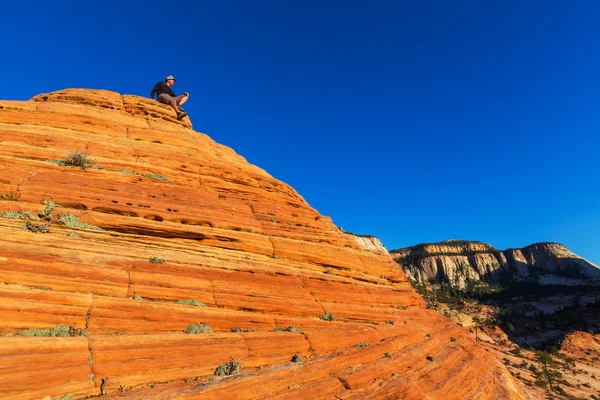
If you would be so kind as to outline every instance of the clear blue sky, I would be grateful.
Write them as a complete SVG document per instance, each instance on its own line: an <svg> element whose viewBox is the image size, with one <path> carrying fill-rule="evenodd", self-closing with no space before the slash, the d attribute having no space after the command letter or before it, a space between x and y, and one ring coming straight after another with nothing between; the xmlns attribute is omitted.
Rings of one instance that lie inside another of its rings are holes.
<svg viewBox="0 0 600 400"><path fill-rule="evenodd" d="M192 93L187 108L195 127L297 189L311 205L348 231L377 235L389 249L453 238L484 241L498 248L521 247L537 241L556 241L596 263L600 263L600 189L598 153L600 149L600 3L596 1L442 1L279 1L142 1L20 1L4 3L0 14L2 99L27 99L36 94L71 87L99 88L147 96L154 83L173 73L178 79L174 91Z"/></svg>

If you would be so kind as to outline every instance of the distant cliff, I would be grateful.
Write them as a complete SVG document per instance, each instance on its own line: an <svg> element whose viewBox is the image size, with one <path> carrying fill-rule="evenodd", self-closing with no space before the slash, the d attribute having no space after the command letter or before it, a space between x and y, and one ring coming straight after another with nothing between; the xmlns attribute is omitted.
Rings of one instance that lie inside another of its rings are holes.
<svg viewBox="0 0 600 400"><path fill-rule="evenodd" d="M475 241L448 240L439 243L421 244L406 248L390 251L392 258L401 265L407 277L418 282L428 282L445 281L457 288L464 289L469 281L482 281L488 283L499 283L503 281L516 281L535 280L541 283L552 283L577 284L578 280L600 279L600 267L580 257L558 243L536 243L521 249L498 250L487 244Z"/></svg>

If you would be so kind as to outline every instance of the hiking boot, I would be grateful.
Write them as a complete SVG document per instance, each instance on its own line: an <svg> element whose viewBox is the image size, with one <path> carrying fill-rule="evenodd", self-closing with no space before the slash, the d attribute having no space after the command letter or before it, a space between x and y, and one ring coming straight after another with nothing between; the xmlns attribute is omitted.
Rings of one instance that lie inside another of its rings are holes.
<svg viewBox="0 0 600 400"><path fill-rule="evenodd" d="M177 120L181 121L184 117L188 115L187 112L181 111L177 114Z"/></svg>

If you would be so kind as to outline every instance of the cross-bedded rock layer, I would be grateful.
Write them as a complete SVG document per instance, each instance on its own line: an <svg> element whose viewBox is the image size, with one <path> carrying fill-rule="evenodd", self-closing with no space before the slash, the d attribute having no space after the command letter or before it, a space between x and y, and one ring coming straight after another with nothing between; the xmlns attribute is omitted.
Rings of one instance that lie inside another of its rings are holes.
<svg viewBox="0 0 600 400"><path fill-rule="evenodd" d="M77 398L99 395L146 399L189 398L284 398L521 399L523 394L505 368L454 323L427 309L385 250L374 242L345 233L307 204L295 190L203 134L193 131L188 121L176 122L172 109L147 99L98 90L71 89L37 96L29 101L0 101L0 213L0 263L0 396L4 399L32 399L69 394ZM61 165L68 153L77 151L94 161L94 166L85 169ZM24 337L33 332L61 325L72 327L69 337ZM242 364L241 372L234 377L216 377L213 370L232 359ZM58 204L48 221L24 221L49 208L47 200ZM188 324L210 325L213 333L185 334ZM76 216L81 223L61 225L58 214ZM181 299L195 299L205 306L178 304ZM47 226L49 233L33 233L31 226ZM327 312L336 317L334 321L318 319ZM302 362L290 362L294 354L302 357Z"/></svg>

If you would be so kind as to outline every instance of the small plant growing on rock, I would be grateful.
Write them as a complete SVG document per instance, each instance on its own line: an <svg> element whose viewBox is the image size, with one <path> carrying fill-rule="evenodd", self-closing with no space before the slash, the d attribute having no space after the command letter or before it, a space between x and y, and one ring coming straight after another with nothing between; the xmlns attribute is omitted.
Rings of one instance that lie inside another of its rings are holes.
<svg viewBox="0 0 600 400"><path fill-rule="evenodd" d="M18 201L19 197L20 199L20 194L16 192L8 192L10 193L6 193L0 194L0 200L7 201Z"/></svg>
<svg viewBox="0 0 600 400"><path fill-rule="evenodd" d="M137 294L133 294L135 295L131 298L134 300L143 300L143 297Z"/></svg>
<svg viewBox="0 0 600 400"><path fill-rule="evenodd" d="M241 364L238 362L233 360L233 358L230 358L230 361L216 368L214 372L214 375L221 376L229 376L234 375L240 372L241 370Z"/></svg>
<svg viewBox="0 0 600 400"><path fill-rule="evenodd" d="M35 216L32 212L28 211L19 210L18 212L12 211L3 211L0 215L1 218L14 219L25 219L27 218L34 221L40 221L39 217Z"/></svg>
<svg viewBox="0 0 600 400"><path fill-rule="evenodd" d="M399 309L403 309L403 306L401 305L397 305L396 308Z"/></svg>
<svg viewBox="0 0 600 400"><path fill-rule="evenodd" d="M28 218L24 227L24 228L32 232L37 233L49 233L50 231L50 221L48 221L44 224L36 224L32 223Z"/></svg>
<svg viewBox="0 0 600 400"><path fill-rule="evenodd" d="M432 334L431 333L427 333L426 337L427 336L428 337L432 337Z"/></svg>
<svg viewBox="0 0 600 400"><path fill-rule="evenodd" d="M61 397L56 399L59 400L75 400L74 397L73 397L69 394L65 394Z"/></svg>
<svg viewBox="0 0 600 400"><path fill-rule="evenodd" d="M85 229L98 231L102 231L103 229L99 227L89 224L81 222L77 217L71 214L65 213L59 213L57 217L57 224L65 226L70 228L79 229Z"/></svg>
<svg viewBox="0 0 600 400"><path fill-rule="evenodd" d="M387 352L386 352L384 356L387 358L391 358L392 357L391 353Z"/></svg>
<svg viewBox="0 0 600 400"><path fill-rule="evenodd" d="M88 157L88 146L87 144L84 151L78 150L69 153L66 159L61 161L63 166L75 166L84 169L94 166L94 161Z"/></svg>
<svg viewBox="0 0 600 400"><path fill-rule="evenodd" d="M450 338L451 342L455 342L458 340L454 337L452 337Z"/></svg>
<svg viewBox="0 0 600 400"><path fill-rule="evenodd" d="M334 321L336 320L335 316L327 311L325 311L323 315L319 317L321 320L330 321Z"/></svg>
<svg viewBox="0 0 600 400"><path fill-rule="evenodd" d="M395 325L395 322L392 320L386 320L385 322L386 324Z"/></svg>
<svg viewBox="0 0 600 400"><path fill-rule="evenodd" d="M152 173L148 174L144 174L143 176L154 180L158 180L163 181L170 182L170 179L164 176L159 175Z"/></svg>
<svg viewBox="0 0 600 400"><path fill-rule="evenodd" d="M434 358L432 356L428 356L425 358L429 361L434 361Z"/></svg>
<svg viewBox="0 0 600 400"><path fill-rule="evenodd" d="M332 271L330 269L326 269L324 272L324 274L332 274Z"/></svg>
<svg viewBox="0 0 600 400"><path fill-rule="evenodd" d="M195 299L183 299L175 301L177 302L175 303L178 304L193 306L205 307L206 305L203 303Z"/></svg>
<svg viewBox="0 0 600 400"><path fill-rule="evenodd" d="M365 343L361 342L358 343L353 346L356 347L363 347L368 346Z"/></svg>
<svg viewBox="0 0 600 400"><path fill-rule="evenodd" d="M149 262L152 264L162 264L166 261L155 256L151 256L153 257L150 257Z"/></svg>
<svg viewBox="0 0 600 400"><path fill-rule="evenodd" d="M295 332L300 331L300 329L296 327L292 326L288 326L285 330L289 332Z"/></svg>
<svg viewBox="0 0 600 400"><path fill-rule="evenodd" d="M273 218L271 218L270 221L272 223L277 223L277 221Z"/></svg>
<svg viewBox="0 0 600 400"><path fill-rule="evenodd" d="M283 329L279 327L275 327L273 331L283 331Z"/></svg>
<svg viewBox="0 0 600 400"><path fill-rule="evenodd" d="M296 355L293 356L291 360L293 362L300 362L302 361L302 357L296 354Z"/></svg>
<svg viewBox="0 0 600 400"><path fill-rule="evenodd" d="M52 218L52 213L56 207L61 207L53 201L51 200L45 200L41 203L46 206L46 208L38 214L38 217L47 221L50 221Z"/></svg>
<svg viewBox="0 0 600 400"><path fill-rule="evenodd" d="M41 337L66 337L85 336L85 331L72 326L60 325L51 328L39 329L29 329L19 330L17 334L18 336Z"/></svg>
<svg viewBox="0 0 600 400"><path fill-rule="evenodd" d="M211 333L213 332L211 327L210 326L200 323L198 324L190 324L186 330L185 329L185 333L192 334L196 334Z"/></svg>

